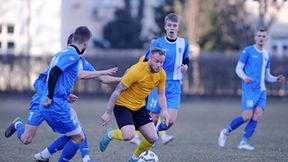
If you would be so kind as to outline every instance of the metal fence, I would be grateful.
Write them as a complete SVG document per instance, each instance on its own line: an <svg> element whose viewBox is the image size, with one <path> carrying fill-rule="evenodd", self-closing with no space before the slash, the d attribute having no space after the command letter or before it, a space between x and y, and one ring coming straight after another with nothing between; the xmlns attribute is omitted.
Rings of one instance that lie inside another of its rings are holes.
<svg viewBox="0 0 288 162"><path fill-rule="evenodd" d="M198 58L191 59L188 71L183 82L183 95L204 96L239 96L241 93L241 82L235 73L235 67L239 56L236 54L227 56L222 54L206 54L202 53ZM4 94L8 92L13 93L33 92L33 83L41 71L42 71L47 67L51 57L32 57L21 55L22 56L6 55L0 55L0 93ZM107 50L103 51L97 51L95 56L90 53L87 54L87 59L99 70L116 66L119 67L119 71L114 75L118 76L122 76L127 68L138 61L139 57L146 51L136 50ZM74 91L77 93L96 95L103 94L109 94L112 92L116 85L103 84L94 80L87 80L83 81L77 81ZM276 58L272 58L271 67L271 73L275 75L280 74L288 75L288 57ZM283 85L278 83L272 84L267 83L267 95L274 96L288 97L288 84L286 81Z"/></svg>

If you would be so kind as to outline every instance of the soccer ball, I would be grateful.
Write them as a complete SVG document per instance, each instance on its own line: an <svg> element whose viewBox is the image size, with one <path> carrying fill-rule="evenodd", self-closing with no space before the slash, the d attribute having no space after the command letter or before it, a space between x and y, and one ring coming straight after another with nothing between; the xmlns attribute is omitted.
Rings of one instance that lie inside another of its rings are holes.
<svg viewBox="0 0 288 162"><path fill-rule="evenodd" d="M140 154L138 162L159 162L158 156L153 152L151 150L147 150L149 151L146 151Z"/></svg>

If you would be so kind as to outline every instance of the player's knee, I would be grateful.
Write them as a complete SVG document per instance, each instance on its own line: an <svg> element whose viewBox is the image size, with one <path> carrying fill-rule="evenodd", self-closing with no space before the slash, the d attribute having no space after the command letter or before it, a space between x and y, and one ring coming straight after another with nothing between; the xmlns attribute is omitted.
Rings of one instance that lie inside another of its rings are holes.
<svg viewBox="0 0 288 162"><path fill-rule="evenodd" d="M153 136L146 138L148 142L153 144L158 140L158 136L156 135L154 136Z"/></svg>
<svg viewBox="0 0 288 162"><path fill-rule="evenodd" d="M85 139L84 134L80 133L82 134L75 136L71 138L72 141L77 144L81 144L84 140Z"/></svg>
<svg viewBox="0 0 288 162"><path fill-rule="evenodd" d="M243 120L246 122L252 119L253 115L254 114L244 114L243 116Z"/></svg>
<svg viewBox="0 0 288 162"><path fill-rule="evenodd" d="M135 133L122 133L123 139L125 141L129 141L133 139L135 135Z"/></svg>
<svg viewBox="0 0 288 162"><path fill-rule="evenodd" d="M253 120L258 120L262 115L262 113L257 113L253 114Z"/></svg>

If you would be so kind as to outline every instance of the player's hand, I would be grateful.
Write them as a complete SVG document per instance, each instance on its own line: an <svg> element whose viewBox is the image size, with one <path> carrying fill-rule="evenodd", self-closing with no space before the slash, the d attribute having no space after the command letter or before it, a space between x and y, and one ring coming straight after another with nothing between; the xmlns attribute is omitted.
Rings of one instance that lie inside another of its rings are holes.
<svg viewBox="0 0 288 162"><path fill-rule="evenodd" d="M247 76L244 80L246 84L248 84L252 82L252 78L248 77Z"/></svg>
<svg viewBox="0 0 288 162"><path fill-rule="evenodd" d="M70 93L67 99L69 103L72 103L78 100L79 98L79 97L71 93Z"/></svg>
<svg viewBox="0 0 288 162"><path fill-rule="evenodd" d="M162 118L164 123L165 121L165 124L168 128L169 126L169 115L168 111L162 111Z"/></svg>
<svg viewBox="0 0 288 162"><path fill-rule="evenodd" d="M182 73L186 73L186 72L188 69L188 65L186 65L182 64L181 67L181 71Z"/></svg>
<svg viewBox="0 0 288 162"><path fill-rule="evenodd" d="M42 105L47 108L48 107L51 105L52 101L50 98L46 97L46 99L44 103Z"/></svg>
<svg viewBox="0 0 288 162"><path fill-rule="evenodd" d="M109 122L111 118L111 115L113 115L106 112L101 116L102 124L103 126L107 125Z"/></svg>
<svg viewBox="0 0 288 162"><path fill-rule="evenodd" d="M114 67L103 71L103 75L109 75L113 74L118 71L118 67Z"/></svg>
<svg viewBox="0 0 288 162"><path fill-rule="evenodd" d="M286 77L282 75L278 75L280 76L277 76L277 82L282 83L285 81Z"/></svg>

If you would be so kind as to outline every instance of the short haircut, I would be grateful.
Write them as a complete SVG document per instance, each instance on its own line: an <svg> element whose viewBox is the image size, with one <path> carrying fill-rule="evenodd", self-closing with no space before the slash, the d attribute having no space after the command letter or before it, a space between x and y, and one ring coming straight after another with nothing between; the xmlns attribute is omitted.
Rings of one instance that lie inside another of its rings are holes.
<svg viewBox="0 0 288 162"><path fill-rule="evenodd" d="M73 41L71 42L76 42L83 43L91 38L92 35L90 30L85 26L81 26L77 28L73 34Z"/></svg>
<svg viewBox="0 0 288 162"><path fill-rule="evenodd" d="M266 32L266 29L263 27L262 27L258 29L257 32Z"/></svg>
<svg viewBox="0 0 288 162"><path fill-rule="evenodd" d="M165 20L165 22L169 20L173 22L180 22L180 18L174 13L168 13L170 14L166 15Z"/></svg>
<svg viewBox="0 0 288 162"><path fill-rule="evenodd" d="M166 54L166 53L163 49L159 48L152 48L151 51L151 55L155 55L153 54L158 53L161 55L165 56Z"/></svg>
<svg viewBox="0 0 288 162"><path fill-rule="evenodd" d="M67 46L71 45L72 44L73 34L74 33L71 33L68 38L67 41Z"/></svg>

